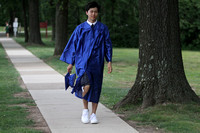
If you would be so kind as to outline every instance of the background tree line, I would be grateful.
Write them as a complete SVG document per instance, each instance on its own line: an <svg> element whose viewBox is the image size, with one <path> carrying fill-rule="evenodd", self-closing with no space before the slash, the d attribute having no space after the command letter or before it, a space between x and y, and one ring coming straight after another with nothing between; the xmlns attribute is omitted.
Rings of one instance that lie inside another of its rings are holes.
<svg viewBox="0 0 200 133"><path fill-rule="evenodd" d="M101 6L101 11L98 20L103 22L108 26L113 44L116 47L138 47L138 0L96 0ZM83 22L87 19L84 8L85 4L90 1L88 0L48 0L42 1L38 1L38 10L39 22L48 21L48 25L52 27L53 34L52 35L52 40L55 40L56 10L61 9L65 9L63 13L67 13L67 19L64 25L62 23L62 28L66 28L65 34L66 40L70 36L75 27L79 24ZM181 30L181 40L182 48L187 49L200 49L200 0L180 0L179 3L180 28ZM0 25L4 25L7 20L11 25L15 17L18 17L20 22L23 27L30 26L30 18L33 18L33 16L30 12L30 8L32 8L31 1L33 0L1 0L0 13ZM32 4L37 4L37 0L32 2L35 2ZM36 13L35 9L31 12ZM56 31L62 34L64 34L60 31ZM27 32L32 33L29 31L25 31ZM41 41L37 43L42 43ZM26 41L28 41L28 37Z"/></svg>
<svg viewBox="0 0 200 133"><path fill-rule="evenodd" d="M96 0L102 6L98 21L101 21L108 26L113 44L114 47L139 47L139 55L137 75L135 82L125 98L120 101L115 107L115 109L130 103L140 103L142 100L142 107L146 107L166 102L179 103L192 101L195 102L200 102L199 98L192 89L187 80L184 71L181 50L181 40L184 48L199 48L200 30L199 12L200 4L199 0L184 0L180 1L176 0L164 0L160 1L148 0L137 0L133 1L129 0L110 0L104 1ZM90 0L49 0L45 1L33 0L25 0L21 1L15 0L16 4L11 0L2 0L1 5L4 5L3 10L11 15L6 17L10 19L10 24L16 16L24 24L26 41L28 40L28 45L36 44L45 45L41 40L41 38L39 27L39 22L46 21L52 26L52 40L55 40L55 46L54 55L60 55L65 47L69 37L76 26L82 22L86 21L87 17L84 10L85 4Z"/></svg>

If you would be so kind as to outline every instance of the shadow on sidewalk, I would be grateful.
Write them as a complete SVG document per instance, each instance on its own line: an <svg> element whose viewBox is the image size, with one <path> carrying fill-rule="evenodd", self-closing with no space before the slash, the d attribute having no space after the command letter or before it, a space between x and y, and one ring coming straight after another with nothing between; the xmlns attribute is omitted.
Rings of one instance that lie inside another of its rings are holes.
<svg viewBox="0 0 200 133"><path fill-rule="evenodd" d="M5 37L6 37L6 34L4 32L0 32L0 38Z"/></svg>

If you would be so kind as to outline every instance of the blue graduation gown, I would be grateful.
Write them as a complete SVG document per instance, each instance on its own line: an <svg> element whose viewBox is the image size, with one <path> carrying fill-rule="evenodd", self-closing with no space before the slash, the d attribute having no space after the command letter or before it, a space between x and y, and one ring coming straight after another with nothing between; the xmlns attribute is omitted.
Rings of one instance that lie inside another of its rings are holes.
<svg viewBox="0 0 200 133"><path fill-rule="evenodd" d="M60 60L61 60L69 64L75 65L76 69L76 73L78 76L77 80L76 78L76 83L72 90L73 94L75 91L75 95L80 98L84 98L86 100L90 102L98 103L99 101L102 85L103 76L104 64L104 56L107 62L111 62L112 60L112 44L110 38L109 32L107 26L98 21L94 26L93 29L87 22L81 23L83 24L78 25L72 34L60 58ZM81 78L85 72L86 72L90 81L90 88L87 94L83 97L82 96L82 87L80 83Z"/></svg>

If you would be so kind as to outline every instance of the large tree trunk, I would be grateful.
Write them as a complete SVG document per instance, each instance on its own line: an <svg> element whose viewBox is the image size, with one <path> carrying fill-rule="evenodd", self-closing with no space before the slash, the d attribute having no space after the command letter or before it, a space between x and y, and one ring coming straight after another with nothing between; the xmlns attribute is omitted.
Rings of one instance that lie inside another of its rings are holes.
<svg viewBox="0 0 200 133"><path fill-rule="evenodd" d="M142 102L142 106L143 108L157 104L163 103L165 102L180 103L193 101L198 102L200 101L198 96L194 92L191 88L185 76L182 58L181 51L179 24L178 4L178 0L164 0L160 1L150 0L140 0L139 3L139 46L139 55L138 70L136 80L133 86L129 92L123 100L116 104L114 108L118 108L126 104L130 104Z"/></svg>
<svg viewBox="0 0 200 133"><path fill-rule="evenodd" d="M68 23L68 0L59 0L56 7L56 31L55 46L54 55L60 55L63 51L67 43L68 39L67 34L68 36L68 27L67 29Z"/></svg>
<svg viewBox="0 0 200 133"><path fill-rule="evenodd" d="M30 33L29 40L29 44L38 44L43 45L43 43L41 39L40 29L39 22L39 0L29 0L29 29Z"/></svg>
<svg viewBox="0 0 200 133"><path fill-rule="evenodd" d="M29 2L27 0L23 0L23 9L24 15L23 13L24 17L24 28L25 38L25 42L28 42L28 36L29 38L28 34L28 30L27 17L27 4L28 6L27 2Z"/></svg>

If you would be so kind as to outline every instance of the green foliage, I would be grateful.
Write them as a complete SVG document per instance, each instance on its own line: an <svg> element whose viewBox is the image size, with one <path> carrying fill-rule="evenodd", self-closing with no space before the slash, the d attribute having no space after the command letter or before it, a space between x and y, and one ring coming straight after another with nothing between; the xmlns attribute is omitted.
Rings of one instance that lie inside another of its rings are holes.
<svg viewBox="0 0 200 133"><path fill-rule="evenodd" d="M138 47L138 28L139 30L138 23L138 11L139 13L138 4L138 0L105 0L107 1L96 0L101 6L101 12L100 10L98 21L100 21L108 26L110 32L110 36L114 47ZM179 8L181 39L182 49L195 49L199 50L200 48L200 0L179 0ZM68 28L69 36L71 35L76 26L85 21L86 21L87 17L85 13L85 5L92 0L69 0L68 5ZM16 0L1 0L0 5L0 25L4 26L6 21L12 22L11 20L14 16L19 18L19 22L23 25L23 18L22 1ZM53 20L55 20L55 15L56 11L55 11L58 0L48 0L44 1L40 0L40 22L44 21L48 21L48 24L51 25ZM28 13L28 6L27 11Z"/></svg>
<svg viewBox="0 0 200 133"><path fill-rule="evenodd" d="M51 19L54 19L55 21L55 16L56 6L54 1L52 0L47 0L43 1L45 0L40 0L40 17L39 15L40 19L40 22L46 22L47 20L48 24L51 24Z"/></svg>
<svg viewBox="0 0 200 133"><path fill-rule="evenodd" d="M101 5L101 9L99 13L99 16L98 21L100 21L108 26L110 32L110 36L114 47L138 47L138 9L137 0L120 0L122 1L116 0L109 0L102 2L101 0L97 0L97 2ZM69 14L69 18L68 16L69 21L68 25L70 36L76 26L83 22L87 20L87 17L85 13L85 5L91 0L73 0L69 1L69 10L68 8Z"/></svg>
<svg viewBox="0 0 200 133"><path fill-rule="evenodd" d="M132 0L125 0L117 1L118 0L116 0L106 2L102 5L104 8L102 18L102 22L106 24L109 27L110 31L110 36L113 43L113 46L118 47L138 47L138 1L136 0L130 1Z"/></svg>
<svg viewBox="0 0 200 133"><path fill-rule="evenodd" d="M138 0L108 0L103 2L99 0L96 1L102 6L101 11L99 15L99 19L97 19L107 25L110 31L110 36L113 43L113 46L118 47L138 47ZM181 34L181 41L183 49L199 49L200 47L200 34L200 1L198 0L180 0L179 3L180 24ZM87 19L86 15L85 14L84 7L87 2L90 2L87 0L79 1L72 0L69 4L69 30L70 34L71 34L75 27L79 24Z"/></svg>
<svg viewBox="0 0 200 133"><path fill-rule="evenodd" d="M23 14L22 9L22 1L20 0L1 0L0 3L0 24L1 26L5 25L5 22L9 22L12 26L12 22L14 21L14 17L17 17L18 18L18 22L21 23L23 23L22 12Z"/></svg>
<svg viewBox="0 0 200 133"><path fill-rule="evenodd" d="M181 41L183 49L200 49L200 1L198 0L180 0L179 3L180 21L181 37Z"/></svg>

